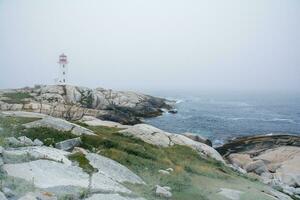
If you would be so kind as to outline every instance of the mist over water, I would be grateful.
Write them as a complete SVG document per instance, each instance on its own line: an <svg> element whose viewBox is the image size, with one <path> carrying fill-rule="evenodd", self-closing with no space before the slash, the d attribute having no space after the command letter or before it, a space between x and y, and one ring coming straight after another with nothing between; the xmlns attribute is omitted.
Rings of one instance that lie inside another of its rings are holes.
<svg viewBox="0 0 300 200"><path fill-rule="evenodd" d="M212 140L214 145L220 145L227 140L236 137L248 135L278 133L300 134L300 94L275 93L267 92L263 93L241 92L222 93L206 92L190 95L173 92L168 94L164 93L155 93L170 99L178 100L175 106L178 110L178 114L172 114L166 113L162 116L146 120L146 122L164 130L171 132L179 133L188 132L197 133L207 137Z"/></svg>
<svg viewBox="0 0 300 200"><path fill-rule="evenodd" d="M202 1L190 0L182 1L178 0L126 1L118 0L104 1L62 0L41 1L29 0L25 1L4 0L0 2L0 89L30 86L37 84L52 84L59 75L58 56L63 52L69 57L68 83L81 86L111 88L119 90L130 90L145 93L151 89L158 91L163 89L174 92L151 94L183 100L175 106L180 112L176 115L166 115L147 121L165 130L179 133L189 131L205 135L217 142L225 139L241 135L276 132L299 133L299 99L290 95L275 93L271 94L267 92L255 93L224 92L225 90L282 91L290 91L299 92L300 53L300 0L281 1L277 0L267 1L255 0L236 1L232 0L222 1L218 0ZM220 90L223 92L195 93L198 90ZM175 90L191 90L183 94Z"/></svg>

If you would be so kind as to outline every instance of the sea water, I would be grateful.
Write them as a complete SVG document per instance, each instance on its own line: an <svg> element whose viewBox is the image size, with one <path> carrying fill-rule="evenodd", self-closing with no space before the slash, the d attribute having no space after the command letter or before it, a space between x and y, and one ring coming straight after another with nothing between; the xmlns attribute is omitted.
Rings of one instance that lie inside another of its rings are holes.
<svg viewBox="0 0 300 200"><path fill-rule="evenodd" d="M154 118L146 119L146 122L166 131L170 132L179 133L190 132L200 134L212 140L215 147L223 144L226 140L241 136L263 134L274 134L283 133L300 135L300 95L290 92L200 92L187 92L183 93L177 92L152 92L153 95L156 95L176 101L175 107L178 111L178 114L165 113L161 116Z"/></svg>

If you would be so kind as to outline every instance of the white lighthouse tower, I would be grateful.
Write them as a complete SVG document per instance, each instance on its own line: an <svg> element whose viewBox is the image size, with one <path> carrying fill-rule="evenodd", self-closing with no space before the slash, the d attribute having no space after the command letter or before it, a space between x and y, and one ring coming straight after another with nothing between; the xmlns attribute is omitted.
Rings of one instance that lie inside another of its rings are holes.
<svg viewBox="0 0 300 200"><path fill-rule="evenodd" d="M67 75L68 71L67 64L68 64L67 57L65 54L61 54L59 57L59 61L58 61L60 69L59 85L60 84L65 85L67 81L68 73Z"/></svg>

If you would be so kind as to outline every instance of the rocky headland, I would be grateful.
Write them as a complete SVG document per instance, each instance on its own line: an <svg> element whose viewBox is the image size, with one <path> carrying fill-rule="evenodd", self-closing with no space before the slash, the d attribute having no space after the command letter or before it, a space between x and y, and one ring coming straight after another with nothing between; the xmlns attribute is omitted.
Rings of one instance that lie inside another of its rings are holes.
<svg viewBox="0 0 300 200"><path fill-rule="evenodd" d="M299 199L300 156L299 137L290 135L260 136L241 138L231 141L223 146L216 149L212 148L210 141L198 135L187 133L178 134L166 132L150 125L141 123L142 118L160 115L164 109L172 109L167 100L133 92L118 92L101 88L92 90L84 87L52 85L10 90L1 90L0 95L0 181L0 199L17 200L125 200L184 199L240 200L270 200L275 199L284 200Z"/></svg>
<svg viewBox="0 0 300 200"><path fill-rule="evenodd" d="M147 117L154 117L162 114L163 109L171 110L172 106L168 103L166 99L159 98L133 92L116 91L109 89L98 88L94 89L70 85L38 85L33 88L29 87L18 89L0 90L0 110L5 111L26 111L40 113L60 118L64 118L68 120L76 120L81 119L84 115L93 116L105 120L113 121L125 124L134 124L141 123L140 118Z"/></svg>

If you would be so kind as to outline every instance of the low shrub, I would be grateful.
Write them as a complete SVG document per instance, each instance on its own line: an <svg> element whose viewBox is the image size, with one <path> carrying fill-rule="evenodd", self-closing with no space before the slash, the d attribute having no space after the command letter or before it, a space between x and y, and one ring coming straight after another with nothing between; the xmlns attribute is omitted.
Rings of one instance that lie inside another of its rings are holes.
<svg viewBox="0 0 300 200"><path fill-rule="evenodd" d="M37 128L33 128L25 129L21 134L33 140L36 139L37 139L41 140L44 144L48 146L53 145L54 147L55 143L65 140L74 138L77 136L73 135L70 131L59 131L55 129L46 127L35 127Z"/></svg>
<svg viewBox="0 0 300 200"><path fill-rule="evenodd" d="M7 103L14 104L24 103L25 99L27 98L31 98L33 97L29 94L31 93L25 92L13 92L9 93L4 93L3 96L8 98L10 99L2 100Z"/></svg>

